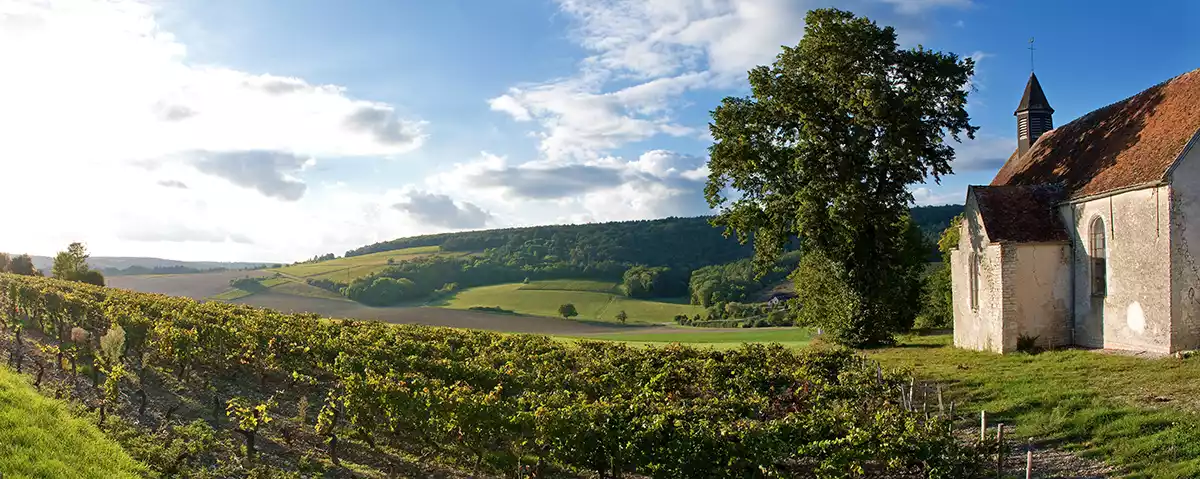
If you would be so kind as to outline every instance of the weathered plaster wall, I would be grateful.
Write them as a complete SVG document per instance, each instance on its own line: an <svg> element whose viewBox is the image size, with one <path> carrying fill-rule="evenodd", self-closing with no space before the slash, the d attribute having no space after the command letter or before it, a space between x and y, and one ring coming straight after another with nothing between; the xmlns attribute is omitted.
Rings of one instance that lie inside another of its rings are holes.
<svg viewBox="0 0 1200 479"><path fill-rule="evenodd" d="M1002 352L1004 341L1002 325L1003 299L1001 287L1001 248L997 245L991 245L982 226L982 221L972 197L968 197L964 210L964 219L961 226L959 246L951 255L951 266L954 318L954 340L957 347ZM979 255L979 276L978 309L972 309L970 302L970 260L972 251Z"/></svg>
<svg viewBox="0 0 1200 479"><path fill-rule="evenodd" d="M1162 352L1169 352L1171 348L1171 275L1170 192L1167 186L1131 191L1089 201L1061 206L1060 213L1071 232L1074 249L1074 293L1075 343L1084 346ZM1091 223L1097 218L1102 218L1106 229L1107 257L1107 291L1105 296L1093 296L1091 287L1090 236Z"/></svg>
<svg viewBox="0 0 1200 479"><path fill-rule="evenodd" d="M1019 335L1037 336L1037 345L1045 347L1060 346L1070 344L1070 246L1064 243L1025 243L1021 244L1003 244L1002 251L1004 288L1004 331L1003 352L1015 351Z"/></svg>
<svg viewBox="0 0 1200 479"><path fill-rule="evenodd" d="M1171 304L1172 327L1170 340L1171 352L1182 350L1200 349L1200 147L1197 140L1193 140L1192 146L1175 168L1170 177L1170 234L1172 299Z"/></svg>

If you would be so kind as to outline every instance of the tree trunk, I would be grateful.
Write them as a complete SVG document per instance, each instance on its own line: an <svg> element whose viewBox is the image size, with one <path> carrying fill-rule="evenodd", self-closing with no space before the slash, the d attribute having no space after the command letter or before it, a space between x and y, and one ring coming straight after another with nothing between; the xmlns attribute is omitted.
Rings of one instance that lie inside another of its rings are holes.
<svg viewBox="0 0 1200 479"><path fill-rule="evenodd" d="M255 452L255 432L239 429L235 429L235 431L241 434L245 437L246 447L246 457L249 459L253 459Z"/></svg>
<svg viewBox="0 0 1200 479"><path fill-rule="evenodd" d="M45 369L43 364L39 362L38 365L38 371L36 376L34 385L36 389L40 390L40 386L43 378L44 370Z"/></svg>
<svg viewBox="0 0 1200 479"><path fill-rule="evenodd" d="M329 453L332 464L340 466L340 461L337 454L338 438L337 434L331 434L329 440Z"/></svg>
<svg viewBox="0 0 1200 479"><path fill-rule="evenodd" d="M144 416L147 403L147 395L143 387L135 391L139 399L139 403L138 414L139 418Z"/></svg>

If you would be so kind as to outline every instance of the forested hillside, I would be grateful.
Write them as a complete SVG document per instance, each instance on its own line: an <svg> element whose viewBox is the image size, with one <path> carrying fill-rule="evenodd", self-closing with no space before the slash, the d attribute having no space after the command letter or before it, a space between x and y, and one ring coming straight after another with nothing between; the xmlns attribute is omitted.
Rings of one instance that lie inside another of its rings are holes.
<svg viewBox="0 0 1200 479"><path fill-rule="evenodd" d="M411 248L437 247L441 253L458 253L426 256L397 262L383 270L341 282L333 278L312 279L308 282L366 304L384 306L440 294L451 294L461 288L531 280L578 278L621 281L623 294L634 297L692 297L694 304L710 305L718 302L743 300L746 294L765 285L751 273L745 260L753 255L753 244L742 244L710 224L708 216L576 225L555 225L439 234L402 238L346 251L346 258ZM927 237L936 238L962 206L914 207L913 216ZM737 275L718 278L723 270L710 267L738 262ZM319 263L333 258L332 253L308 260ZM776 281L787 275L785 271L766 279ZM705 278L694 278L697 271L706 271ZM729 295L717 290L730 289ZM931 256L935 249L930 241Z"/></svg>

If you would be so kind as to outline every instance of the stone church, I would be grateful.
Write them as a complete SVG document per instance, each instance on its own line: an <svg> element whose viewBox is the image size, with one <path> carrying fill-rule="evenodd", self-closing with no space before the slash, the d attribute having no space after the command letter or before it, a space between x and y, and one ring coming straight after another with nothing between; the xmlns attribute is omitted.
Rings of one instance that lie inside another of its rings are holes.
<svg viewBox="0 0 1200 479"><path fill-rule="evenodd" d="M968 188L959 246L951 255L955 344L959 347L1000 352L1016 351L1019 337L1033 338L1038 347L1075 346L1167 353L1200 348L1200 70L1193 70L1055 128L1052 109L1036 76L1031 74L1016 112L1018 147L988 185Z"/></svg>

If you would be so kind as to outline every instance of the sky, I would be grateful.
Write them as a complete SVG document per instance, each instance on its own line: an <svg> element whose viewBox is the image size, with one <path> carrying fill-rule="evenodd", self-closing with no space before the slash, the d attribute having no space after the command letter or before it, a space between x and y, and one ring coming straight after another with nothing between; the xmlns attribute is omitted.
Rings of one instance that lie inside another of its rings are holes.
<svg viewBox="0 0 1200 479"><path fill-rule="evenodd" d="M288 262L404 236L459 230L711 214L704 199L709 113L724 97L748 95L746 72L800 41L807 9L835 6L896 28L902 48L922 46L977 60L968 110L980 132L956 148L955 175L910 187L918 204L961 203L969 184L986 184L1015 147L1015 109L1032 65L1061 124L1200 65L1200 35L1190 34L1200 6L1191 1L1089 2L946 0L346 0L0 0L0 204L8 208L0 233L0 251L49 255L81 240L95 256L149 256L175 259Z"/></svg>

